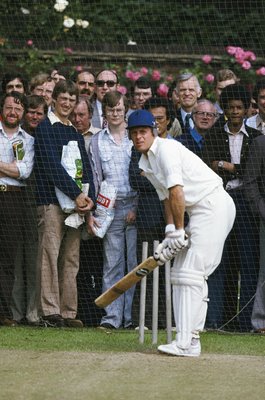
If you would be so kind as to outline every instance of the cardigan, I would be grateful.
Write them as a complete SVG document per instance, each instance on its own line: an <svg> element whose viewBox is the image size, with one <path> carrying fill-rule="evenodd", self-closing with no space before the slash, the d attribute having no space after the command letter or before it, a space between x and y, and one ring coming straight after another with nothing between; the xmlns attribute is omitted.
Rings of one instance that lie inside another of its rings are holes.
<svg viewBox="0 0 265 400"><path fill-rule="evenodd" d="M59 188L66 195L73 200L81 194L81 190L76 183L68 174L61 164L61 159L63 146L68 144L69 141L77 141L81 156L83 171L82 183L90 183L89 190L89 196L95 203L95 192L93 182L93 176L88 156L86 152L84 139L82 135L77 133L73 126L64 125L60 122L51 123L48 117L40 123L36 130L35 137L35 161L34 170L36 181L36 197L37 205L59 204L55 191L55 187Z"/></svg>

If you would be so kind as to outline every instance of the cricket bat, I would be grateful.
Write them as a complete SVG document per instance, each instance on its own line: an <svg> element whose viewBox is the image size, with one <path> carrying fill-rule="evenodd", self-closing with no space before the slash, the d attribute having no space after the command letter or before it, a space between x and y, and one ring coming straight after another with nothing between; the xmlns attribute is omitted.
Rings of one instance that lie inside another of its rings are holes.
<svg viewBox="0 0 265 400"><path fill-rule="evenodd" d="M100 308L104 308L110 304L126 291L139 281L146 276L151 272L158 266L157 261L153 257L149 257L126 275L103 293L99 297L95 299L95 304Z"/></svg>

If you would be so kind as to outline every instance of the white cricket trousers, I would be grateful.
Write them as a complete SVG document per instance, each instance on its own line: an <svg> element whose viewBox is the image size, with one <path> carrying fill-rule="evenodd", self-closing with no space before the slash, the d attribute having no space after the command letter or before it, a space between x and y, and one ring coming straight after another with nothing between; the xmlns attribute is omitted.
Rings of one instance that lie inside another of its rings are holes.
<svg viewBox="0 0 265 400"><path fill-rule="evenodd" d="M188 248L181 251L176 255L171 273L171 282L173 286L173 307L177 333L176 337L177 345L185 349L190 347L192 337L198 337L198 333L203 330L205 322L207 310L208 292L207 277L212 274L219 264L221 260L224 244L227 236L232 228L234 221L236 212L234 203L232 199L222 187L218 187L209 195L196 204L191 207L186 209L189 215L189 222L186 228L186 232L189 237L189 244Z"/></svg>

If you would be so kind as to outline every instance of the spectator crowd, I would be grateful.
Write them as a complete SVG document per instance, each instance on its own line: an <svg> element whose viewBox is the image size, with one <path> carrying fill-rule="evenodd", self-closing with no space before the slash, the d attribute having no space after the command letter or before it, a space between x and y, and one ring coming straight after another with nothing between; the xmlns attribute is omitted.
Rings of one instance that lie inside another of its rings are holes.
<svg viewBox="0 0 265 400"><path fill-rule="evenodd" d="M225 189L233 199L236 207L235 223L225 243L220 265L208 280L209 300L205 329L225 329L233 331L265 333L265 89L265 80L259 79L251 93L231 70L223 69L216 73L215 104L204 97L197 77L190 72L177 76L168 93L168 98L158 96L154 83L144 76L136 80L126 96L119 92L119 78L114 70L102 70L96 73L84 68L69 79L56 70L31 77L29 83L21 73L9 72L2 77L0 109L0 252L0 325L12 327L19 325L81 328L85 326L96 326L101 329L133 329L137 326L139 293L133 287L102 311L94 307L94 299L135 267L141 260L142 242L147 241L151 255L154 240L163 240L165 233L165 210L154 188L146 178L139 166L140 153L134 148L127 129L127 118L136 110L147 109L155 118L157 136L170 141L178 141L206 163L222 180ZM159 327L165 327L164 282L161 278ZM112 194L114 207L104 211L103 220L99 220L99 204L109 204ZM151 328L150 317L147 313L146 325Z"/></svg>

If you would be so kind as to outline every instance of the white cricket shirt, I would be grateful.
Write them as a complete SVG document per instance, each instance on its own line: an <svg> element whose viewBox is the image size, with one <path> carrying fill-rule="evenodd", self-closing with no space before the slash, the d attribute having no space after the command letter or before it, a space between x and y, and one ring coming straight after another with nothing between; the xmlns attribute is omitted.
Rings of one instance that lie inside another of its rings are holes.
<svg viewBox="0 0 265 400"><path fill-rule="evenodd" d="M222 179L212 170L197 156L180 143L178 141L156 137L146 156L143 153L139 162L139 168L143 170L146 176L155 188L160 199L163 200L169 197L169 188L178 185L182 186L184 191L186 207L192 206L211 193L218 187L223 185Z"/></svg>

